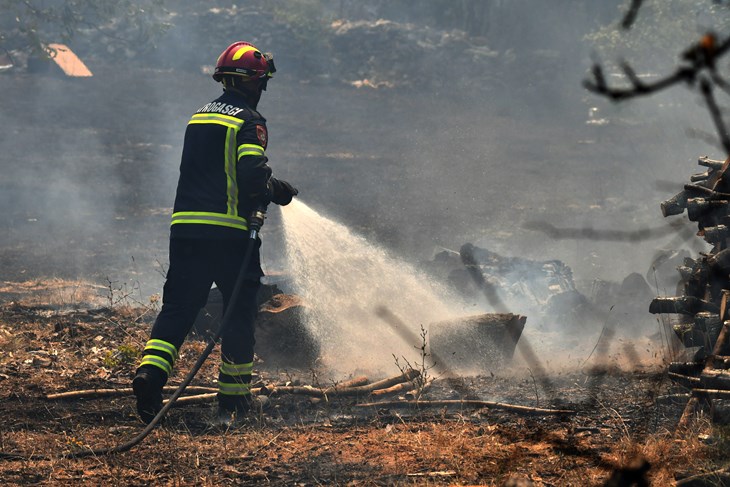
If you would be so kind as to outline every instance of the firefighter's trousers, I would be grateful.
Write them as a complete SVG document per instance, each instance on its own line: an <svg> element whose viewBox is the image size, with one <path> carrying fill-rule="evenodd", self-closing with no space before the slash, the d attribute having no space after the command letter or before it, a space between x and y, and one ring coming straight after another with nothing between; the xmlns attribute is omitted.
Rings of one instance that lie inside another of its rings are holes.
<svg viewBox="0 0 730 487"><path fill-rule="evenodd" d="M216 284L223 296L224 313L231 302L234 306L229 323L221 338L221 351L222 359L219 378L219 394L237 396L247 395L251 380L254 352L254 322L257 312L257 295L262 275L259 252L260 240L228 239L199 239L171 238L170 243L170 265L163 291L163 305L152 329L150 339L147 343L141 366L165 372L165 381L171 372L180 349L196 318L200 309L205 306L212 284ZM248 245L254 245L251 258L246 270L246 279L239 295L234 300L232 294Z"/></svg>

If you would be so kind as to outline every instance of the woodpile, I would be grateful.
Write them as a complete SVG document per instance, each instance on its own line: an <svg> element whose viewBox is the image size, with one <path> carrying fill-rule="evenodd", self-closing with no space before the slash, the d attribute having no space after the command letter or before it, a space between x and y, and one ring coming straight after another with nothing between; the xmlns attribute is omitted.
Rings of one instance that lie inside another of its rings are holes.
<svg viewBox="0 0 730 487"><path fill-rule="evenodd" d="M691 221L697 222L699 229L697 235L713 246L709 253L701 253L698 259L686 258L678 270L681 277L680 285L685 294L675 297L657 297L651 302L650 312L656 314L676 314L680 316L679 322L672 327L686 347L696 350L692 362L670 364L669 377L679 384L691 390L691 396L681 423L685 423L699 410L708 406L717 420L727 421L717 413L725 407L723 400L730 399L730 324L729 302L730 290L730 174L725 175L730 163L730 158L723 162L700 157L697 164L708 168L705 172L691 176L691 184L685 185L683 191L661 204L663 216L680 215L686 210Z"/></svg>

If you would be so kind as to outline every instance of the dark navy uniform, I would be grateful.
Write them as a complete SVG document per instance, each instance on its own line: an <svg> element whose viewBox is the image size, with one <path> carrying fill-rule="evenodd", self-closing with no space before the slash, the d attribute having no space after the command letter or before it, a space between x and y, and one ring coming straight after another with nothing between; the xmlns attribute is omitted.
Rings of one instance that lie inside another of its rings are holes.
<svg viewBox="0 0 730 487"><path fill-rule="evenodd" d="M158 375L164 375L163 384L171 372L181 346L199 311L206 303L212 283L216 283L223 296L224 306L231 302L233 290L249 239L247 218L261 202L268 203L268 185L271 173L265 152L268 141L266 121L258 112L247 105L245 99L233 91L226 91L222 96L200 108L191 118L186 129L179 179L172 218L170 246L170 264L163 293L163 304L146 345L141 366ZM254 352L254 321L257 311L256 297L262 273L257 240L250 263L246 271L246 281L232 311L231 324L222 336L222 359L219 378L219 402L238 401L249 396Z"/></svg>

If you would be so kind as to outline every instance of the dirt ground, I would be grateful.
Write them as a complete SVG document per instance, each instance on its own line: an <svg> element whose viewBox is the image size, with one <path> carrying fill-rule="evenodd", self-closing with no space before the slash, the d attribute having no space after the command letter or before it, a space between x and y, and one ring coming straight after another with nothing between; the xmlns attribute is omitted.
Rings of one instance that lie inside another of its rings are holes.
<svg viewBox="0 0 730 487"><path fill-rule="evenodd" d="M212 424L215 402L173 408L165 423L131 452L80 459L0 460L0 477L5 485L148 484L207 485L602 485L617 468L631 468L647 460L651 485L671 485L675 478L716 470L725 461L729 438L726 431L711 427L707 420L699 420L686 429L675 429L686 400L669 396L683 391L670 383L660 368L636 366L550 375L550 395L545 394L543 379L501 371L492 375L437 380L423 396L426 400L480 397L512 404L574 411L564 415L529 415L486 408L448 407L358 407L371 398L316 400L289 394L272 395L263 410L228 430ZM72 309L64 293L74 292L80 303L96 291L86 283L57 281L45 303L38 302L38 288L15 286L14 300L0 306L0 414L3 418L0 450L17 454L57 456L77 450L113 446L131 439L143 426L135 414L133 397L128 394L96 399L45 400L45 394L77 390L127 387L155 312L153 307ZM257 365L257 382L271 384L317 384L317 371L279 370L265 363ZM177 385L205 345L194 339L186 345L171 383ZM192 385L214 386L216 358L212 356Z"/></svg>
<svg viewBox="0 0 730 487"><path fill-rule="evenodd" d="M141 429L131 396L65 401L44 401L44 394L81 389L126 387L156 311L167 258L167 234L182 136L189 114L219 92L201 73L139 69L121 72L102 62L91 79L78 80L13 73L1 75L0 207L0 451L49 455L124 442ZM631 230L663 225L657 204L680 190L701 150L683 136L684 126L643 119L621 110L605 128L584 124L587 108L577 82L574 99L536 106L529 98L376 90L298 79L282 73L261 106L270 123L270 159L277 175L298 185L302 200L353 228L357 232L413 260L429 258L434 248L457 248L467 241L513 256L562 259L575 270L577 282L598 278L620 280L632 271L646 272L658 247L694 245L672 236L643 243L551 240L524 225L533 220L559 226ZM567 416L530 416L484 408L360 408L365 399L313 402L298 396L271 396L268 409L228 431L210 425L214 404L175 408L164 425L130 453L76 460L0 460L0 481L5 484L340 485L512 485L602 485L614 471L647 460L651 485L671 485L674 479L726 467L729 433L701 419L685 431L676 428L686 398L666 397L686 392L668 382L662 362L636 363L617 356L613 367L604 371L581 368L550 374L546 382L506 369L493 374L435 382L426 399L461 399L465 389L478 397L515 404L573 410ZM264 231L266 272L285 272L281 227L273 211ZM261 382L316 384L318 371L281 370L265 362L258 366ZM193 340L186 345L172 384L177 384L205 344ZM212 356L193 384L212 386L216 360Z"/></svg>

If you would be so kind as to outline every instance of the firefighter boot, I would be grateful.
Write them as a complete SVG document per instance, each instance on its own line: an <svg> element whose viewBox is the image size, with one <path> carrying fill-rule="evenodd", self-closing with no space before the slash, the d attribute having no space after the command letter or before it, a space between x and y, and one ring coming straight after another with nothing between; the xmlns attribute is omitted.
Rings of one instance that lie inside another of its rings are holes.
<svg viewBox="0 0 730 487"><path fill-rule="evenodd" d="M141 366L137 371L134 379L132 385L134 393L137 399L137 412L144 423L149 424L159 412L162 408L162 389L166 380L163 371L156 367Z"/></svg>
<svg viewBox="0 0 730 487"><path fill-rule="evenodd" d="M252 403L252 399L251 395L237 396L231 396L218 394L218 399L217 424L225 427L229 427L244 420L251 409Z"/></svg>

